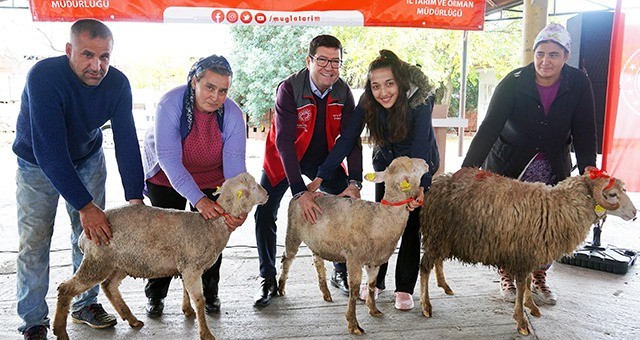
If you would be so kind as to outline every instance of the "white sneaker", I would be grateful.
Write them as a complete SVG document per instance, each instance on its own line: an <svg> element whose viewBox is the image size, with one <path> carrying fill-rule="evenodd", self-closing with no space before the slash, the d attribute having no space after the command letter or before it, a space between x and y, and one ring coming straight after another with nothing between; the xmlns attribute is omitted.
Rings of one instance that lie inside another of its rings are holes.
<svg viewBox="0 0 640 340"><path fill-rule="evenodd" d="M500 281L501 288L500 293L504 301L511 303L515 303L517 296L517 290L514 281L513 276L512 276L501 269L499 269Z"/></svg>
<svg viewBox="0 0 640 340"><path fill-rule="evenodd" d="M532 277L531 289L532 297L534 301L537 305L547 304L548 305L555 305L557 301L557 295L553 293L546 283L546 270L538 270L533 272Z"/></svg>
<svg viewBox="0 0 640 340"><path fill-rule="evenodd" d="M368 283L363 283L365 284L361 284L360 288L359 297L360 300L365 301L368 295ZM380 294L382 290L376 287L374 289L374 300L377 301Z"/></svg>
<svg viewBox="0 0 640 340"><path fill-rule="evenodd" d="M411 294L404 292L396 292L395 295L395 308L399 310L410 310L415 307L414 306L413 296Z"/></svg>

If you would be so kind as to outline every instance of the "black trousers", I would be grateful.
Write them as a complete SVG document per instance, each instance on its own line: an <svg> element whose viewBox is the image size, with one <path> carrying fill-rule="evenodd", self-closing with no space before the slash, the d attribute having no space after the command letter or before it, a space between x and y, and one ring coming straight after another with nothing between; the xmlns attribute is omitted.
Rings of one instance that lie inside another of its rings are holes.
<svg viewBox="0 0 640 340"><path fill-rule="evenodd" d="M401 238L400 248L397 258L395 276L396 288L395 292L405 292L413 295L419 272L420 254L421 247L419 215L421 208L417 208L409 214L407 225ZM385 278L388 267L388 262L380 266L376 282L376 287L380 289L385 289ZM376 186L375 198L376 202L380 202L385 193L384 183L377 183Z"/></svg>
<svg viewBox="0 0 640 340"><path fill-rule="evenodd" d="M147 186L151 203L154 207L169 208L179 210L184 210L188 201L174 189L170 187L156 185L147 181ZM212 267L203 273L202 278L203 292L206 301L214 301L218 294L218 286L220 275L220 267L222 259L222 253ZM163 278L149 279L145 287L145 294L147 298L158 299L164 299L167 295L172 277L165 277ZM217 196L213 196L214 189L204 189L203 192L212 200L217 200ZM190 211L198 210L190 204Z"/></svg>

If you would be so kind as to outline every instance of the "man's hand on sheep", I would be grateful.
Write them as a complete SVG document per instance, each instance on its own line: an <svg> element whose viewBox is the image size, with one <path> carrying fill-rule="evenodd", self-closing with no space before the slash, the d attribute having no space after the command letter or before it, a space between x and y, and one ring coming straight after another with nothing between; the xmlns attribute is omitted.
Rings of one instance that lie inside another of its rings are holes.
<svg viewBox="0 0 640 340"><path fill-rule="evenodd" d="M311 192L315 192L320 186L323 181L323 179L318 177L316 177L312 182L307 185L307 191Z"/></svg>
<svg viewBox="0 0 640 340"><path fill-rule="evenodd" d="M88 240L93 240L98 245L104 244L108 245L112 235L109 222L103 210L97 206L93 202L89 202L86 206L79 210L80 218L84 233Z"/></svg>
<svg viewBox="0 0 640 340"><path fill-rule="evenodd" d="M308 222L315 224L317 219L316 213L321 214L323 213L322 209L315 202L315 197L322 195L322 193L316 192L304 191L302 195L298 196L297 200L298 200L302 213L304 219Z"/></svg>

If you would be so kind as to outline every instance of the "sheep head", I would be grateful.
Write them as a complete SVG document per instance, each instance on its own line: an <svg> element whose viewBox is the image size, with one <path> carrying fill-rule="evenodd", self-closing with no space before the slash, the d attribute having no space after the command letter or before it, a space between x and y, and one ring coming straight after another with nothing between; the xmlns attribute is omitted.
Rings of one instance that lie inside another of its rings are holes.
<svg viewBox="0 0 640 340"><path fill-rule="evenodd" d="M418 158L411 158L403 156L394 159L385 171L380 172L370 173L365 176L366 180L377 183L385 182L385 197L391 195L388 200L397 200L409 197L417 197L420 185L420 180L423 174L427 172L429 168L425 160Z"/></svg>
<svg viewBox="0 0 640 340"><path fill-rule="evenodd" d="M594 169L583 175L593 181L592 190L592 196L598 205L596 209L600 206L610 214L620 217L625 220L635 219L637 211L631 200L628 196L622 180L611 177L604 171Z"/></svg>
<svg viewBox="0 0 640 340"><path fill-rule="evenodd" d="M243 173L226 180L220 188L220 197L217 202L230 214L236 216L250 211L254 205L258 205L266 203L268 196L266 190L256 182L253 176L248 173Z"/></svg>

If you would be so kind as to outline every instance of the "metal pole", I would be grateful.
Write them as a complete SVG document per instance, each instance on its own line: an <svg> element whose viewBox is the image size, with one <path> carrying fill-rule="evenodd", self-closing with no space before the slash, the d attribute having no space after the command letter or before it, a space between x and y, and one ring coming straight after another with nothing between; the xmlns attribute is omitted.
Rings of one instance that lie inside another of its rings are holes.
<svg viewBox="0 0 640 340"><path fill-rule="evenodd" d="M466 103L466 95L467 73L467 55L468 31L465 30L463 33L463 47L462 51L461 72L460 98L459 101L459 113L458 117L461 119L465 119ZM463 154L464 134L464 127L459 127L458 155L460 158Z"/></svg>

